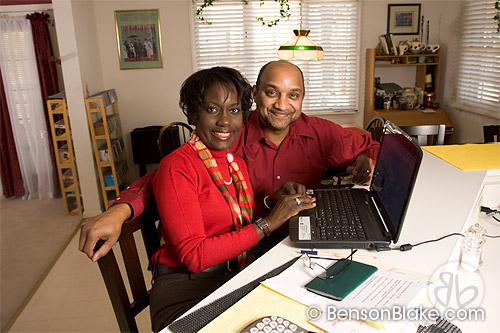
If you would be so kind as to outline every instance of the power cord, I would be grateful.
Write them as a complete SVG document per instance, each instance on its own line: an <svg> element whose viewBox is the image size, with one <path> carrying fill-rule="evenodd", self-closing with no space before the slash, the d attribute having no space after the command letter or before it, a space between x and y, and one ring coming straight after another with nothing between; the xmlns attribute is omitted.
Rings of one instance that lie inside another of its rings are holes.
<svg viewBox="0 0 500 333"><path fill-rule="evenodd" d="M485 206L481 206L480 209L480 211L486 213L487 215L490 214L500 214L500 212L499 210L490 208ZM492 216L492 218L498 222L500 222L500 219L495 216Z"/></svg>
<svg viewBox="0 0 500 333"><path fill-rule="evenodd" d="M446 235L436 239L424 241L416 244L404 244L402 245L398 248L391 248L391 250L410 251L413 247L428 243L435 242L439 241L448 237L455 236L459 236L464 237L464 235L460 233L452 233L447 235ZM500 238L500 235L490 235L486 234L485 237L492 238Z"/></svg>
<svg viewBox="0 0 500 333"><path fill-rule="evenodd" d="M388 251L392 250L407 251L411 250L413 247L428 243L440 241L441 240L453 236L459 236L464 237L464 235L460 233L453 233L446 235L439 238L425 241L415 244L404 244L398 247L392 247L386 246L376 247L376 251ZM493 209L485 206L481 206L479 211L489 214L500 214L500 209ZM492 238L500 238L500 235L487 235L486 233L485 237ZM500 223L500 219L494 216L491 217Z"/></svg>
<svg viewBox="0 0 500 333"><path fill-rule="evenodd" d="M460 233L453 233L446 235L436 239L424 241L416 244L404 244L402 245L398 248L392 248L393 250L408 251L412 249L413 247L428 243L435 242L439 241L448 237L455 236L460 236L464 237L464 235Z"/></svg>

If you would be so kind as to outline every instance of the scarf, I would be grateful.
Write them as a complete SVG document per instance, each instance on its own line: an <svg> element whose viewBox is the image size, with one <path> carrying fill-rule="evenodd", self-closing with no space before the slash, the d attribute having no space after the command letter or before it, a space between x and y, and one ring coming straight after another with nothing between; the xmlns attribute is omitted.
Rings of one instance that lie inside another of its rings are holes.
<svg viewBox="0 0 500 333"><path fill-rule="evenodd" d="M231 212L233 224L235 231L247 225L252 223L253 211L252 205L253 201L248 187L242 173L231 152L227 149L226 158L229 164L229 168L231 179L235 186L237 195L237 201L230 193L217 165L216 161L209 150L201 140L197 134L193 132L191 137L188 142L198 155L203 162L216 186L217 186L227 203ZM238 262L240 270L247 266L254 259L249 250L238 255Z"/></svg>

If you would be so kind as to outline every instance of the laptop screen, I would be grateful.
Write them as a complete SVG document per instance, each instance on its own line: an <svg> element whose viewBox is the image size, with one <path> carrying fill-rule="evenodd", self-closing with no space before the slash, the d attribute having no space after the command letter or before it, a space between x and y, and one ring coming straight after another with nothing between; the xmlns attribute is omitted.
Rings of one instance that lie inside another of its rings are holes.
<svg viewBox="0 0 500 333"><path fill-rule="evenodd" d="M387 122L384 129L384 133L377 160L370 189L381 213L391 234L392 242L397 242L416 178L422 157L422 151L419 146L415 144L409 136L392 123Z"/></svg>

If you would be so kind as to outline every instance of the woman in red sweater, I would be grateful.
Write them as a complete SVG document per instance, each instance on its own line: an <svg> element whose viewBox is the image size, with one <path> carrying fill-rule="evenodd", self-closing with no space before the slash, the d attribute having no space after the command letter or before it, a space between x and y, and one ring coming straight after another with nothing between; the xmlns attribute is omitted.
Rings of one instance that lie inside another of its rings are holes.
<svg viewBox="0 0 500 333"><path fill-rule="evenodd" d="M183 84L180 93L180 105L190 124L195 125L195 131L188 142L164 158L153 181L153 188L162 224L162 235L165 242L152 257L156 265L150 304L153 331L157 332L228 280L252 260L249 249L300 211L314 207L314 198L297 194L285 195L284 186L278 191L281 197L268 216L252 222L254 206L253 195L246 164L243 159L230 153L229 148L237 137L252 104L252 92L250 84L238 71L223 66L194 72Z"/></svg>

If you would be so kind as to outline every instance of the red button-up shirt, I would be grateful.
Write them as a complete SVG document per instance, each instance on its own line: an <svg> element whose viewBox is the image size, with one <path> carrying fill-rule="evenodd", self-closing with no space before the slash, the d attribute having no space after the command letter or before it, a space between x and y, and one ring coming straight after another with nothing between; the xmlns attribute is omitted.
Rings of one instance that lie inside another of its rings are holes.
<svg viewBox="0 0 500 333"><path fill-rule="evenodd" d="M344 169L353 163L357 156L364 155L375 160L378 153L379 143L371 140L370 135L345 129L331 121L302 114L295 122L291 124L289 132L279 147L274 144L265 137L257 111L252 113L248 120L244 123L240 134L232 146L232 150L243 158L247 164L254 193L256 208L254 218L264 215L263 201L264 197L274 192L286 181L291 180L304 185L308 188L320 188L319 182L322 178L326 168ZM127 203L131 205L134 216L138 216L148 207L155 204L151 188L151 184L155 170L136 181L126 190L120 193L120 197L114 203Z"/></svg>

